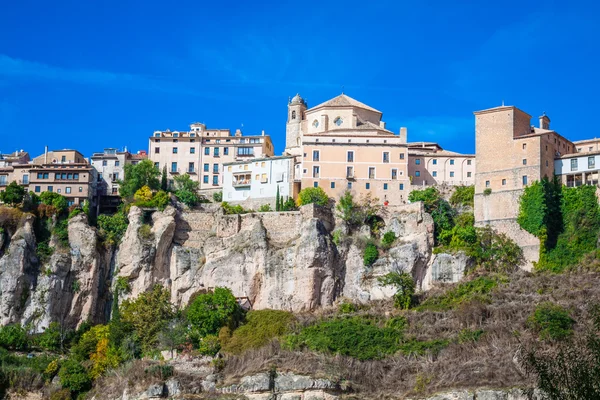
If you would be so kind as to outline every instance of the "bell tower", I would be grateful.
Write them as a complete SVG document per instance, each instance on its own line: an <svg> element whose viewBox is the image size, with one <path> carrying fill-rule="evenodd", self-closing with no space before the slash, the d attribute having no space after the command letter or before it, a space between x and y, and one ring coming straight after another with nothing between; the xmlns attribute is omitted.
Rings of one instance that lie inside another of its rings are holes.
<svg viewBox="0 0 600 400"><path fill-rule="evenodd" d="M305 100L297 93L288 103L288 114L286 126L286 153L293 155L302 155L302 124L305 119L305 112L307 108Z"/></svg>

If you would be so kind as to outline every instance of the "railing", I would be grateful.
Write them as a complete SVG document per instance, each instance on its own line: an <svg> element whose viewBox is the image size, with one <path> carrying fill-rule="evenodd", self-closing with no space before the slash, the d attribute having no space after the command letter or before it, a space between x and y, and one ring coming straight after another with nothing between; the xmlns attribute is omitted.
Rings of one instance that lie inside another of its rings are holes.
<svg viewBox="0 0 600 400"><path fill-rule="evenodd" d="M244 180L235 181L234 180L233 185L234 187L245 186L250 186L251 184L251 179L242 179Z"/></svg>
<svg viewBox="0 0 600 400"><path fill-rule="evenodd" d="M195 169L191 168L193 169L189 169L185 171L189 174L194 174L196 173Z"/></svg>

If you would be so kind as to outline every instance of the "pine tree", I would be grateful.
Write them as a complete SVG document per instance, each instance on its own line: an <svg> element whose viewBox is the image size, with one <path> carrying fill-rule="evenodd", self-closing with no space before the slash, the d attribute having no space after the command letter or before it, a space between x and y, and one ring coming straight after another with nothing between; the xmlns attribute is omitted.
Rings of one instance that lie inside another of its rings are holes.
<svg viewBox="0 0 600 400"><path fill-rule="evenodd" d="M276 197L276 211L281 211L280 198L280 196L279 185L277 186Z"/></svg>
<svg viewBox="0 0 600 400"><path fill-rule="evenodd" d="M166 191L167 191L168 187L167 174L167 169L166 164L163 168L161 182L161 190Z"/></svg>

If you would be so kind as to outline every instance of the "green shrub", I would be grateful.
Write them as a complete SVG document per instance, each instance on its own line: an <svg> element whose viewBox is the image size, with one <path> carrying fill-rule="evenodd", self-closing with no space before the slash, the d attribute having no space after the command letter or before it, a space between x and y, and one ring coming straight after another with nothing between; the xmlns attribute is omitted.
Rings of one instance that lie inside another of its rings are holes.
<svg viewBox="0 0 600 400"><path fill-rule="evenodd" d="M192 332L198 337L203 337L209 335L217 335L221 327L235 324L241 318L241 310L236 299L229 288L216 287L213 293L200 294L193 299L185 310L185 315L190 323Z"/></svg>
<svg viewBox="0 0 600 400"><path fill-rule="evenodd" d="M473 330L466 328L462 330L459 333L457 340L460 344L473 342L477 342L485 332L481 329Z"/></svg>
<svg viewBox="0 0 600 400"><path fill-rule="evenodd" d="M406 355L424 355L429 353L434 354L438 354L439 352L450 344L450 340L446 339L437 339L425 341L420 341L412 339L402 344L399 347L399 351Z"/></svg>
<svg viewBox="0 0 600 400"><path fill-rule="evenodd" d="M337 216L346 223L349 228L352 229L359 227L373 219L380 211L381 207L378 203L378 199L372 198L371 193L362 196L360 201L355 202L354 197L350 191L346 191L339 199L336 205Z"/></svg>
<svg viewBox="0 0 600 400"><path fill-rule="evenodd" d="M568 311L559 305L548 302L538 305L533 313L528 319L528 325L538 333L541 340L561 340L571 336L573 333L573 326L575 322L570 316Z"/></svg>
<svg viewBox="0 0 600 400"><path fill-rule="evenodd" d="M261 310L251 311L247 314L245 323L233 331L231 338L224 337L225 341L222 343L222 347L225 352L235 354L240 354L250 349L257 349L267 344L275 338L280 337L288 333L291 325L295 320L294 315L290 312L278 310L270 310ZM226 336L220 334L219 336Z"/></svg>
<svg viewBox="0 0 600 400"><path fill-rule="evenodd" d="M138 232L139 237L143 239L144 240L152 240L154 237L154 233L153 235L152 229L149 224L144 224L139 227Z"/></svg>
<svg viewBox="0 0 600 400"><path fill-rule="evenodd" d="M58 351L61 347L61 329L60 324L56 322L52 322L44 331L44 332L37 337L36 340L37 345L47 350L52 351Z"/></svg>
<svg viewBox="0 0 600 400"><path fill-rule="evenodd" d="M338 229L337 229L333 231L332 235L332 239L335 245L338 246L340 245L342 236L342 232Z"/></svg>
<svg viewBox="0 0 600 400"><path fill-rule="evenodd" d="M39 197L40 202L45 205L54 207L59 213L66 211L68 207L68 203L65 197L59 194L54 192L50 192L46 191L41 193Z"/></svg>
<svg viewBox="0 0 600 400"><path fill-rule="evenodd" d="M40 264L44 264L47 263L54 252L54 248L50 247L48 243L49 242L42 242L37 244L36 249L36 255L38 258Z"/></svg>
<svg viewBox="0 0 600 400"><path fill-rule="evenodd" d="M487 196L491 194L492 193L492 189L490 188L486 188L485 190L484 188L483 195L486 196Z"/></svg>
<svg viewBox="0 0 600 400"><path fill-rule="evenodd" d="M252 212L249 210L244 209L241 205L235 205L233 206L226 202L222 202L222 204L221 204L225 214L229 215L232 214L242 214Z"/></svg>
<svg viewBox="0 0 600 400"><path fill-rule="evenodd" d="M81 208L77 207L75 207L70 212L68 216L68 219L70 219L84 212Z"/></svg>
<svg viewBox="0 0 600 400"><path fill-rule="evenodd" d="M13 324L11 325L7 325L0 327L0 347L13 350L25 350L28 346L28 338L27 333L24 327L19 324Z"/></svg>
<svg viewBox="0 0 600 400"><path fill-rule="evenodd" d="M313 203L325 207L329 206L329 198L325 192L321 187L308 187L301 190L298 195L297 204L299 206L301 206Z"/></svg>
<svg viewBox="0 0 600 400"><path fill-rule="evenodd" d="M129 222L125 213L120 211L112 215L99 215L97 222L100 234L108 244L114 245L118 244L125 233L127 229Z"/></svg>
<svg viewBox="0 0 600 400"><path fill-rule="evenodd" d="M72 397L71 390L66 388L54 391L50 396L50 400L72 400Z"/></svg>
<svg viewBox="0 0 600 400"><path fill-rule="evenodd" d="M368 243L365 248L363 254L363 262L365 266L371 266L376 262L379 257L379 252L376 246L372 243Z"/></svg>
<svg viewBox="0 0 600 400"><path fill-rule="evenodd" d="M449 236L444 234L444 231L451 231L454 225L454 218L455 212L447 201L442 198L438 190L434 187L430 187L423 190L413 190L409 195L409 202L423 201L425 211L431 215L434 221L434 238L437 244L448 244L447 241L440 240Z"/></svg>
<svg viewBox="0 0 600 400"><path fill-rule="evenodd" d="M283 203L283 204L281 207L280 211L296 211L298 208L293 198L287 198Z"/></svg>
<svg viewBox="0 0 600 400"><path fill-rule="evenodd" d="M399 348L399 344L402 337L401 333L391 328L380 328L373 320L362 317L351 317L349 318L337 318L330 320L325 320L313 325L304 328L298 334L286 336L286 345L293 349L299 349L306 348L313 351L350 356L362 360L380 359L395 353Z"/></svg>
<svg viewBox="0 0 600 400"><path fill-rule="evenodd" d="M14 181L7 185L4 191L0 192L0 201L4 203L8 204L14 207L23 202L25 195L25 188L17 183L18 182Z"/></svg>
<svg viewBox="0 0 600 400"><path fill-rule="evenodd" d="M482 276L469 281L460 283L453 288L446 291L445 293L427 298L422 304L417 307L418 310L447 310L455 308L462 304L475 300L483 302L489 302L489 294L499 283L500 279L487 276Z"/></svg>
<svg viewBox="0 0 600 400"><path fill-rule="evenodd" d="M197 193L199 186L199 182L191 179L190 175L186 173L182 175L176 176L174 177L176 192L175 190L175 195L178 199L180 201L185 204L189 207L193 207L200 202L200 198ZM163 170L163 172L166 182L166 170ZM166 191L166 187L162 187L162 191Z"/></svg>
<svg viewBox="0 0 600 400"><path fill-rule="evenodd" d="M139 189L145 186L149 187L150 190L158 190L160 187L160 183L158 178L160 175L160 171L156 168L151 160L144 160L136 164L126 164L124 167L124 180L120 183L119 194L124 198L132 198Z"/></svg>
<svg viewBox="0 0 600 400"><path fill-rule="evenodd" d="M78 392L85 391L91 388L92 381L86 369L78 362L72 359L68 359L62 363L62 364L58 374L60 381L62 387L70 390L73 392Z"/></svg>
<svg viewBox="0 0 600 400"><path fill-rule="evenodd" d="M207 335L199 339L198 344L198 352L202 355L214 357L221 349L221 346L218 335Z"/></svg>
<svg viewBox="0 0 600 400"><path fill-rule="evenodd" d="M472 185L470 186L457 186L450 199L450 204L454 206L469 206L473 207L474 203L474 186Z"/></svg>
<svg viewBox="0 0 600 400"><path fill-rule="evenodd" d="M395 242L396 238L395 232L389 231L385 233L381 241L382 246L388 248Z"/></svg>
<svg viewBox="0 0 600 400"><path fill-rule="evenodd" d="M273 211L270 205L271 204L263 204L265 205L261 205L259 209L259 212L269 212Z"/></svg>
<svg viewBox="0 0 600 400"><path fill-rule="evenodd" d="M170 200L167 192L160 190L162 191L158 191L153 197L152 200L152 204L160 210L164 210L169 203Z"/></svg>
<svg viewBox="0 0 600 400"><path fill-rule="evenodd" d="M213 197L214 202L218 203L223 201L223 193L224 192L221 191L213 193L212 197Z"/></svg>
<svg viewBox="0 0 600 400"><path fill-rule="evenodd" d="M166 364L156 364L158 365L153 365L145 369L145 374L151 376L158 378L162 380L166 380L174 375L174 370L173 366Z"/></svg>
<svg viewBox="0 0 600 400"><path fill-rule="evenodd" d="M56 237L61 246L65 247L69 247L68 224L68 219L59 219L54 228L52 232Z"/></svg>
<svg viewBox="0 0 600 400"><path fill-rule="evenodd" d="M397 317L393 317L386 321L385 326L387 328L388 328L392 329L401 333L405 331L406 328L408 328L408 320L403 316L395 316Z"/></svg>
<svg viewBox="0 0 600 400"><path fill-rule="evenodd" d="M391 272L383 276L378 278L378 282L382 285L388 285L396 287L396 292L394 295L394 303L395 307L403 309L408 309L411 305L415 291L415 284L411 274L404 272L400 273L396 272Z"/></svg>
<svg viewBox="0 0 600 400"><path fill-rule="evenodd" d="M343 302L339 304L338 308L338 312L342 314L347 314L356 312L358 309L356 305L348 302Z"/></svg>

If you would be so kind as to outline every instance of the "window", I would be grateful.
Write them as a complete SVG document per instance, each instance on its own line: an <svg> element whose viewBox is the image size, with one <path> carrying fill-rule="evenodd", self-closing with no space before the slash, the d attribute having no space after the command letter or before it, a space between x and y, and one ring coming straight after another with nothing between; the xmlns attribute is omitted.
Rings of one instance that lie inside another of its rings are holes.
<svg viewBox="0 0 600 400"><path fill-rule="evenodd" d="M223 153L224 155L228 155L229 154L228 147L224 147L223 149Z"/></svg>
<svg viewBox="0 0 600 400"><path fill-rule="evenodd" d="M43 173L43 179L48 179L49 177L49 173Z"/></svg>
<svg viewBox="0 0 600 400"><path fill-rule="evenodd" d="M319 166L313 166L313 177L318 179L320 170Z"/></svg>
<svg viewBox="0 0 600 400"><path fill-rule="evenodd" d="M66 162L66 157L64 154L61 158L61 162L63 163Z"/></svg>
<svg viewBox="0 0 600 400"><path fill-rule="evenodd" d="M467 160L467 165L471 165L472 164L472 160Z"/></svg>
<svg viewBox="0 0 600 400"><path fill-rule="evenodd" d="M172 150L173 155L174 154L177 154L178 152L178 148L176 147L175 146Z"/></svg>
<svg viewBox="0 0 600 400"><path fill-rule="evenodd" d="M71 187L66 187L65 189L65 193L68 194L72 193L71 192Z"/></svg>
<svg viewBox="0 0 600 400"><path fill-rule="evenodd" d="M218 185L218 177L219 179L218 175L213 175L212 182L213 185Z"/></svg>
<svg viewBox="0 0 600 400"><path fill-rule="evenodd" d="M437 177L437 171L433 171L432 174L433 177Z"/></svg>
<svg viewBox="0 0 600 400"><path fill-rule="evenodd" d="M525 175L526 176L522 176L522 181L523 185L527 185L528 179L527 181L527 176Z"/></svg>
<svg viewBox="0 0 600 400"><path fill-rule="evenodd" d="M209 164L207 163L206 162L203 166L203 171L205 172L209 172Z"/></svg>
<svg viewBox="0 0 600 400"><path fill-rule="evenodd" d="M389 163L389 152L383 152L383 163Z"/></svg>
<svg viewBox="0 0 600 400"><path fill-rule="evenodd" d="M594 169L595 167L595 157L591 156L593 157L588 157L588 169Z"/></svg>
<svg viewBox="0 0 600 400"><path fill-rule="evenodd" d="M49 192L53 192L53 186L48 186L47 192L48 191Z"/></svg>
<svg viewBox="0 0 600 400"><path fill-rule="evenodd" d="M352 166L348 166L347 169L347 178L353 178L354 176L353 172L353 168Z"/></svg>
<svg viewBox="0 0 600 400"><path fill-rule="evenodd" d="M37 179L42 179L43 178L43 174L41 173L37 173Z"/></svg>
<svg viewBox="0 0 600 400"><path fill-rule="evenodd" d="M72 180L73 178L73 174L69 173L67 175L67 179Z"/></svg>
<svg viewBox="0 0 600 400"><path fill-rule="evenodd" d="M546 163L546 167L548 167L548 160L546 160L545 165Z"/></svg>
<svg viewBox="0 0 600 400"><path fill-rule="evenodd" d="M400 160L404 160L405 156L404 153L400 153Z"/></svg>
<svg viewBox="0 0 600 400"><path fill-rule="evenodd" d="M319 152L318 150L314 150L313 153L313 161L319 161Z"/></svg>
<svg viewBox="0 0 600 400"><path fill-rule="evenodd" d="M296 119L296 112L294 109L292 112L292 116L291 118L292 120Z"/></svg>
<svg viewBox="0 0 600 400"><path fill-rule="evenodd" d="M388 184L386 183L383 184L383 189L386 190L388 190Z"/></svg>
<svg viewBox="0 0 600 400"><path fill-rule="evenodd" d="M450 171L450 177L454 177L455 175L454 176L454 171Z"/></svg>
<svg viewBox="0 0 600 400"><path fill-rule="evenodd" d="M29 184L29 175L23 175L23 184Z"/></svg>
<svg viewBox="0 0 600 400"><path fill-rule="evenodd" d="M352 189L352 182L348 182L347 185L347 189Z"/></svg>
<svg viewBox="0 0 600 400"><path fill-rule="evenodd" d="M420 165L421 161L418 157L416 160L415 158L415 165Z"/></svg>
<svg viewBox="0 0 600 400"><path fill-rule="evenodd" d="M317 128L319 124L318 120L315 119L312 124L314 128Z"/></svg>
<svg viewBox="0 0 600 400"><path fill-rule="evenodd" d="M523 165L527 165L527 159L523 159L522 161Z"/></svg>
<svg viewBox="0 0 600 400"><path fill-rule="evenodd" d="M467 172L467 177L469 177L470 178L472 173L471 172Z"/></svg>
<svg viewBox="0 0 600 400"><path fill-rule="evenodd" d="M83 192L83 188L81 185L79 188L79 192L82 193Z"/></svg>
<svg viewBox="0 0 600 400"><path fill-rule="evenodd" d="M506 184L506 179L502 179L502 185L505 186Z"/></svg>
<svg viewBox="0 0 600 400"><path fill-rule="evenodd" d="M261 168L265 168L266 166L266 162L261 162Z"/></svg>
<svg viewBox="0 0 600 400"><path fill-rule="evenodd" d="M61 175L61 179L65 180L67 179L67 175L66 173L62 173Z"/></svg>
<svg viewBox="0 0 600 400"><path fill-rule="evenodd" d="M260 175L258 174L255 175L255 180L258 181L260 180Z"/></svg>
<svg viewBox="0 0 600 400"><path fill-rule="evenodd" d="M112 187L112 194L118 194L118 188L116 187Z"/></svg>
<svg viewBox="0 0 600 400"><path fill-rule="evenodd" d="M399 184L399 190L404 190L404 184L400 183L402 184Z"/></svg>
<svg viewBox="0 0 600 400"><path fill-rule="evenodd" d="M354 162L354 151L348 151L347 154L347 162Z"/></svg>
<svg viewBox="0 0 600 400"><path fill-rule="evenodd" d="M331 182L330 186L332 190L333 189L335 188L335 182Z"/></svg>
<svg viewBox="0 0 600 400"><path fill-rule="evenodd" d="M432 162L433 165L437 165L437 159L433 159Z"/></svg>
<svg viewBox="0 0 600 400"><path fill-rule="evenodd" d="M368 181L366 184L365 182L365 189L371 189L371 185Z"/></svg>
<svg viewBox="0 0 600 400"><path fill-rule="evenodd" d="M486 188L489 187L490 187L490 182L488 179L485 183Z"/></svg>
<svg viewBox="0 0 600 400"><path fill-rule="evenodd" d="M527 145L526 143L523 143L522 148L523 149L525 150ZM556 138L555 141L556 143Z"/></svg>
<svg viewBox="0 0 600 400"><path fill-rule="evenodd" d="M208 184L209 182L209 177L208 175L204 175L203 178L203 183Z"/></svg>
<svg viewBox="0 0 600 400"><path fill-rule="evenodd" d="M195 154L195 153L196 148L195 147L191 147L190 150L190 154Z"/></svg>
<svg viewBox="0 0 600 400"><path fill-rule="evenodd" d="M316 182L313 182L313 187L317 188L318 186L318 182L314 181Z"/></svg>
<svg viewBox="0 0 600 400"><path fill-rule="evenodd" d="M209 155L210 153L210 148L206 147L204 153L205 155Z"/></svg>
<svg viewBox="0 0 600 400"><path fill-rule="evenodd" d="M34 190L36 193L40 193L41 191L41 187L39 186L35 186L35 189Z"/></svg>
<svg viewBox="0 0 600 400"><path fill-rule="evenodd" d="M159 162L155 162L154 165L156 169L160 169L159 166Z"/></svg>
<svg viewBox="0 0 600 400"><path fill-rule="evenodd" d="M420 171L416 171L415 174L416 177L420 177Z"/></svg>
<svg viewBox="0 0 600 400"><path fill-rule="evenodd" d="M219 147L215 147L214 150L214 157L219 157Z"/></svg>
<svg viewBox="0 0 600 400"><path fill-rule="evenodd" d="M449 165L450 163L450 165L454 165L454 159L450 159Z"/></svg>
<svg viewBox="0 0 600 400"><path fill-rule="evenodd" d="M228 166L228 171L231 172L232 170L232 166Z"/></svg>
<svg viewBox="0 0 600 400"><path fill-rule="evenodd" d="M102 166L107 166L107 160L103 160L102 162Z"/></svg>
<svg viewBox="0 0 600 400"><path fill-rule="evenodd" d="M160 141L160 139L155 139L155 143L159 143Z"/></svg>
<svg viewBox="0 0 600 400"><path fill-rule="evenodd" d="M254 154L254 148L252 147L241 147L237 149L237 155L240 156L253 156Z"/></svg>
<svg viewBox="0 0 600 400"><path fill-rule="evenodd" d="M194 162L189 162L188 171L191 173L193 173L195 168L195 166Z"/></svg>
<svg viewBox="0 0 600 400"><path fill-rule="evenodd" d="M174 133L173 136L175 138L179 137L179 134L178 133Z"/></svg>
<svg viewBox="0 0 600 400"><path fill-rule="evenodd" d="M160 133L155 133L154 136L156 137L160 137Z"/></svg>
<svg viewBox="0 0 600 400"><path fill-rule="evenodd" d="M590 147L588 148L590 152L593 151L593 147Z"/></svg>
<svg viewBox="0 0 600 400"><path fill-rule="evenodd" d="M368 175L369 179L374 179L375 177L375 168L373 167L369 167L368 171Z"/></svg>
<svg viewBox="0 0 600 400"><path fill-rule="evenodd" d="M113 182L119 180L119 173L117 172L116 171L113 175Z"/></svg>
<svg viewBox="0 0 600 400"><path fill-rule="evenodd" d="M397 180L397 169L392 169L391 172L391 179L395 180L396 178Z"/></svg>
<svg viewBox="0 0 600 400"><path fill-rule="evenodd" d="M268 183L268 180L267 173L262 173L261 176L261 183Z"/></svg>
<svg viewBox="0 0 600 400"><path fill-rule="evenodd" d="M343 121L341 117L337 117L334 121L334 124L338 126L341 126L343 123Z"/></svg>
<svg viewBox="0 0 600 400"><path fill-rule="evenodd" d="M172 162L171 165L171 172L177 172L177 162Z"/></svg>
<svg viewBox="0 0 600 400"><path fill-rule="evenodd" d="M219 172L219 165L217 164L213 164L213 173L218 174Z"/></svg>
<svg viewBox="0 0 600 400"><path fill-rule="evenodd" d="M115 161L115 167L119 167L120 165L120 161L116 160L118 161Z"/></svg>
<svg viewBox="0 0 600 400"><path fill-rule="evenodd" d="M577 171L578 167L578 160L576 159L571 159L571 171Z"/></svg>

